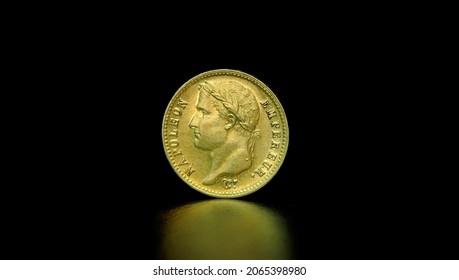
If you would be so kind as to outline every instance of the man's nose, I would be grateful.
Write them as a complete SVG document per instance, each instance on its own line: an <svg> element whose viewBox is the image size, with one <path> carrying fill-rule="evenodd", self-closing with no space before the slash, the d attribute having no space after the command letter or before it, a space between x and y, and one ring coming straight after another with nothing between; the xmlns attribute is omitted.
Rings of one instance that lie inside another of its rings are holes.
<svg viewBox="0 0 459 280"><path fill-rule="evenodd" d="M189 127L192 128L196 128L197 126L195 119L195 114L193 114L188 124Z"/></svg>

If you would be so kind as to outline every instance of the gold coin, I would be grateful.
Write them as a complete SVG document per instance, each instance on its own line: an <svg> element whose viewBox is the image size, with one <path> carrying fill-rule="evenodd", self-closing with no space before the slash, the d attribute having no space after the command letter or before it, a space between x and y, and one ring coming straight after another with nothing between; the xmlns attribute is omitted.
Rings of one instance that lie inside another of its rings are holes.
<svg viewBox="0 0 459 280"><path fill-rule="evenodd" d="M185 82L176 92L169 103L164 116L162 126L162 137L165 153L173 169L184 182L194 189L211 197L224 198L234 198L251 194L266 185L278 171L284 160L288 148L289 132L286 115L277 97L263 82L251 75L238 70L218 69L202 73Z"/></svg>

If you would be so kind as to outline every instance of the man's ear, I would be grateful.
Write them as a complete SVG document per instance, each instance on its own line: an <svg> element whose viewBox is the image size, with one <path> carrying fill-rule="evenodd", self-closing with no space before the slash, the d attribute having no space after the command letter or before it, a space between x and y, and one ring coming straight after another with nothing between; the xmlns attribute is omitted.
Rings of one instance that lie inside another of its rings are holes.
<svg viewBox="0 0 459 280"><path fill-rule="evenodd" d="M227 129L227 130L233 127L236 123L236 116L235 118L234 114L230 113L227 118L228 121L226 125L225 124L225 129Z"/></svg>

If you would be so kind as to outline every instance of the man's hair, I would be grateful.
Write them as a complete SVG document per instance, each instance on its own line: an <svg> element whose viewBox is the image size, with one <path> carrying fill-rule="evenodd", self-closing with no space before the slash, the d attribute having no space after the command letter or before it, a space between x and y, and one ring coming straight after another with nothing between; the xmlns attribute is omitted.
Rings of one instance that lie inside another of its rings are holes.
<svg viewBox="0 0 459 280"><path fill-rule="evenodd" d="M205 81L198 85L198 89L202 93L212 97L213 102L220 116L229 120L229 115L232 114L236 119L236 123L234 127L241 135L248 137L248 151L252 159L254 158L254 146L255 142L254 138L260 138L260 131L256 128L260 115L260 110L255 96L249 88L245 87L237 81L223 81L221 82Z"/></svg>
<svg viewBox="0 0 459 280"><path fill-rule="evenodd" d="M221 82L205 81L198 85L198 88L201 92L211 96L214 104L220 116L228 120L230 114L234 115L236 119L236 123L235 127L243 136L251 136L259 133L256 127L259 119L260 111L256 98L250 89L235 81L223 81Z"/></svg>

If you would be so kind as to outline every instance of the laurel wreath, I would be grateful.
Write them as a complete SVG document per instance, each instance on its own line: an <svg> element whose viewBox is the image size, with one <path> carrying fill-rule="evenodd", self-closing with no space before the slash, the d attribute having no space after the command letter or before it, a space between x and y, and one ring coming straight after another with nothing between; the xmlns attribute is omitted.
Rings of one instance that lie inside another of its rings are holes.
<svg viewBox="0 0 459 280"><path fill-rule="evenodd" d="M253 138L261 138L260 130L251 128L254 124L250 122L251 118L251 114L255 109L243 111L238 109L246 104L239 104L239 100L235 96L228 92L224 90L217 91L214 86L208 82L205 81L200 84L201 88L207 92L222 104L226 108L228 112L234 115L237 120L238 124L245 130L250 133L248 148L253 160L254 144ZM247 96L250 94L246 91L243 95Z"/></svg>

